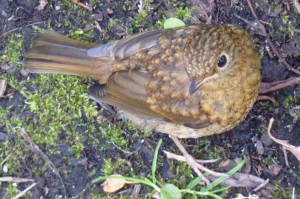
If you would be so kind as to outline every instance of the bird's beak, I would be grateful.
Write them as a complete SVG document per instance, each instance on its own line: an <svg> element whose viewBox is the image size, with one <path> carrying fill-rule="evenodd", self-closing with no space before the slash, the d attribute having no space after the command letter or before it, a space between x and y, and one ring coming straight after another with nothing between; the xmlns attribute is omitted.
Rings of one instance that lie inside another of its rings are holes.
<svg viewBox="0 0 300 199"><path fill-rule="evenodd" d="M197 90L201 85L203 81L197 80L193 78L192 77L189 89L189 95L191 95L197 91Z"/></svg>
<svg viewBox="0 0 300 199"><path fill-rule="evenodd" d="M190 80L189 95L191 95L197 91L200 87L203 84L209 81L210 81L215 78L219 76L220 75L219 72L217 72L213 74L212 75L201 80L199 79L191 78Z"/></svg>

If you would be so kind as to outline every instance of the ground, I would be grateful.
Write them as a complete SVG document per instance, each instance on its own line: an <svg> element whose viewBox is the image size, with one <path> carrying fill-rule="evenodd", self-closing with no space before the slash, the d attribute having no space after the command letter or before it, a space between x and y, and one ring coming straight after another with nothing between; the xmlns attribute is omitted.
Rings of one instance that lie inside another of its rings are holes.
<svg viewBox="0 0 300 199"><path fill-rule="evenodd" d="M185 164L167 159L162 150L180 153L168 136L154 132L146 132L104 110L98 104L88 99L87 88L94 83L91 79L59 75L26 75L23 69L22 55L30 46L31 38L43 29L51 29L69 37L84 41L102 43L122 38L127 35L149 30L163 28L164 21L170 17L180 18L187 24L210 22L214 24L230 23L241 27L250 32L259 51L262 61L262 81L270 82L298 76L286 69L270 51L264 37L235 15L250 21L254 19L246 2L241 0L229 1L197 0L179 1L171 0L161 1L151 0L131 1L89 0L81 2L92 7L91 12L69 0L51 1L45 7L37 8L39 1L35 0L0 0L0 81L8 83L4 93L0 98L0 177L8 177L32 179L38 184L24 194L23 198L61 198L65 195L70 198L130 198L132 185L127 186L120 192L108 194L103 191L99 183L91 184L91 180L97 177L116 173L139 178L151 176L151 166L154 149L159 139L163 140L162 149L159 152L157 178L161 183L171 183L182 189L196 176ZM272 193L263 190L256 194L263 198L300 198L300 163L290 152L285 153L281 146L271 141L267 135L267 126L271 117L275 118L273 133L276 138L287 140L295 146L300 146L300 85L294 85L267 95L274 97L279 104L275 105L268 101L257 101L246 119L235 128L225 134L204 138L184 140L184 144L194 157L208 159L220 157L222 163L229 162L234 163L246 156L249 160L245 172L270 180L270 184L274 185ZM282 56L296 69L300 70L300 28L299 13L291 1L252 0L253 4L259 19L263 22L271 39ZM0 198L12 198L34 182L15 182L0 180ZM29 148L20 133L21 129L25 130L31 139L54 165L62 179L57 176L47 161ZM251 190L232 188L218 194L225 198L235 197L238 193L248 196ZM138 198L150 198L151 189L143 185ZM219 170L225 169L219 163L210 167ZM61 181L65 184L63 189Z"/></svg>

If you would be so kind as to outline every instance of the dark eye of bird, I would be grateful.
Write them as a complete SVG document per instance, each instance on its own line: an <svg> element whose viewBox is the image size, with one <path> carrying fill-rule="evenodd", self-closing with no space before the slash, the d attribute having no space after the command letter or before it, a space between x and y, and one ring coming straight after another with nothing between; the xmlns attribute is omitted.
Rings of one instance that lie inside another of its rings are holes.
<svg viewBox="0 0 300 199"><path fill-rule="evenodd" d="M217 64L219 68L220 67L221 68L225 66L227 62L227 59L225 55L222 55L219 60Z"/></svg>

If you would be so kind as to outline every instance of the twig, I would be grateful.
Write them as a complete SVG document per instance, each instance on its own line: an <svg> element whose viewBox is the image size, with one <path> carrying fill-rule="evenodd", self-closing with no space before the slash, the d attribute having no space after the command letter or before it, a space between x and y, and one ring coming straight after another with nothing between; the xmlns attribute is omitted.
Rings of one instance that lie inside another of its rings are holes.
<svg viewBox="0 0 300 199"><path fill-rule="evenodd" d="M285 147L282 147L282 149L284 156L285 162L287 167L290 168L289 161L288 160L287 151Z"/></svg>
<svg viewBox="0 0 300 199"><path fill-rule="evenodd" d="M280 54L274 45L269 37L267 37L267 42L271 48L274 54L278 57L279 61L280 62L289 70L293 72L298 75L300 75L300 71L299 71L294 68L289 64L286 61Z"/></svg>
<svg viewBox="0 0 300 199"><path fill-rule="evenodd" d="M209 180L205 178L201 172L200 173L199 169L208 173L214 176L218 176L219 177L221 176L228 177L228 175L223 173L219 173L211 170L207 168L202 165L197 163L197 162L186 150L180 142L177 137L173 136L170 136L173 141L183 154L184 158L184 161L189 164L197 174L200 177L207 183L209 184ZM191 164L194 162L195 162L195 164ZM201 177L203 176L204 178Z"/></svg>
<svg viewBox="0 0 300 199"><path fill-rule="evenodd" d="M266 39L267 43L271 48L273 52L278 58L281 63L289 70L293 72L298 75L300 75L300 71L299 71L294 68L289 64L286 61L281 55L278 51L273 43L267 34L266 35ZM262 31L266 33L266 30L264 26L260 21L257 16L255 11L250 0L246 0L247 3L252 14L257 22L261 26L262 30Z"/></svg>
<svg viewBox="0 0 300 199"><path fill-rule="evenodd" d="M269 183L269 179L266 180L254 189L253 191L256 192L267 185Z"/></svg>
<svg viewBox="0 0 300 199"><path fill-rule="evenodd" d="M32 141L27 133L24 128L19 128L20 132L21 135L26 142L27 143L26 146L33 152L39 155L48 165L52 171L59 179L61 183L63 190L64 198L68 198L66 196L66 189L62 178L53 162L49 159L41 149Z"/></svg>
<svg viewBox="0 0 300 199"><path fill-rule="evenodd" d="M34 179L27 178L23 178L7 177L0 177L0 182L6 182L19 183L30 182L34 182Z"/></svg>
<svg viewBox="0 0 300 199"><path fill-rule="evenodd" d="M132 193L130 197L130 199L138 199L139 194L141 189L141 184L135 184L133 188Z"/></svg>
<svg viewBox="0 0 300 199"><path fill-rule="evenodd" d="M278 144L282 145L282 147L286 149L290 152L300 161L300 146L295 146L288 143L288 140L281 140L274 137L271 132L272 125L274 121L274 118L271 118L269 123L268 130L267 132L269 136L272 140Z"/></svg>
<svg viewBox="0 0 300 199"><path fill-rule="evenodd" d="M26 27L39 24L44 23L47 21L43 21L41 22L37 22L31 23L21 27L10 30L0 35L0 38L10 33L23 28L24 27Z"/></svg>
<svg viewBox="0 0 300 199"><path fill-rule="evenodd" d="M293 187L292 195L292 199L295 199L295 187Z"/></svg>
<svg viewBox="0 0 300 199"><path fill-rule="evenodd" d="M298 0L293 0L294 5L299 14L300 14L300 2L299 4Z"/></svg>
<svg viewBox="0 0 300 199"><path fill-rule="evenodd" d="M191 168L192 166L192 168L196 173L207 185L210 184L210 181L202 174L197 166L198 165L192 164L194 160L194 159L186 150L180 142L176 136L172 136L172 135L170 136L171 138L179 149L183 154L185 158L185 163L186 161Z"/></svg>
<svg viewBox="0 0 300 199"><path fill-rule="evenodd" d="M258 101L261 100L270 100L273 104L275 106L279 105L278 104L276 100L272 97L264 95L259 95L256 100Z"/></svg>
<svg viewBox="0 0 300 199"><path fill-rule="evenodd" d="M259 91L260 94L264 94L269 92L274 91L285 88L289 86L291 86L300 83L300 76L298 77L292 78L285 80L276 82L268 83L261 82L260 88Z"/></svg>
<svg viewBox="0 0 300 199"><path fill-rule="evenodd" d="M3 97L7 87L7 83L6 80L0 80L0 98Z"/></svg>
<svg viewBox="0 0 300 199"><path fill-rule="evenodd" d="M167 155L167 158L172 159L174 159L180 161L185 161L185 158L183 156L172 153L164 150L163 152ZM210 163L214 163L220 160L220 158L216 159L210 160L203 160L195 159L196 162L201 164Z"/></svg>
<svg viewBox="0 0 300 199"><path fill-rule="evenodd" d="M22 197L25 193L31 189L36 186L37 183L34 183L32 184L24 190L22 191L14 197L11 199L17 199Z"/></svg>
<svg viewBox="0 0 300 199"><path fill-rule="evenodd" d="M72 0L74 3L86 9L91 12L93 10L92 7L80 2L80 0Z"/></svg>
<svg viewBox="0 0 300 199"><path fill-rule="evenodd" d="M13 153L18 145L19 144L15 144L14 148L12 150L9 154L0 164L1 167L9 158Z"/></svg>
<svg viewBox="0 0 300 199"><path fill-rule="evenodd" d="M131 155L135 153L140 150L140 147L137 147L139 148L133 151L127 151L123 149L118 146L112 141L110 142L119 150L124 153L128 155Z"/></svg>

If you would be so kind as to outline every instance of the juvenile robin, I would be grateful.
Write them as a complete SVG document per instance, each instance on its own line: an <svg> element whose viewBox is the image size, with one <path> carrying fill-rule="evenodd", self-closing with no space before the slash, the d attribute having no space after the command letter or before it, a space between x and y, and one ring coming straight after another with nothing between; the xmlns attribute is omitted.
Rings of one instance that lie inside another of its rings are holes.
<svg viewBox="0 0 300 199"><path fill-rule="evenodd" d="M66 38L53 32L45 32L36 36L33 40L32 48L25 55L25 65L30 73L53 73L77 75L91 77L99 82L89 89L89 93L92 99L118 107L121 117L131 120L134 123L143 127L171 135L173 139L180 138L196 138L221 133L231 129L244 119L258 96L260 77L260 58L248 33L240 28L230 25L193 25L172 29L158 30L142 33L117 41L98 46L94 44L85 43ZM195 169L191 160L189 164Z"/></svg>

